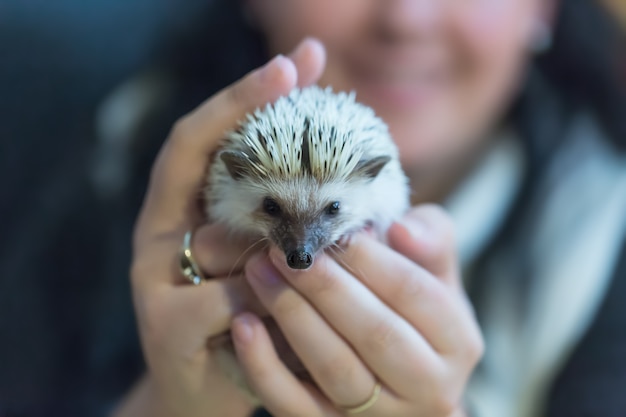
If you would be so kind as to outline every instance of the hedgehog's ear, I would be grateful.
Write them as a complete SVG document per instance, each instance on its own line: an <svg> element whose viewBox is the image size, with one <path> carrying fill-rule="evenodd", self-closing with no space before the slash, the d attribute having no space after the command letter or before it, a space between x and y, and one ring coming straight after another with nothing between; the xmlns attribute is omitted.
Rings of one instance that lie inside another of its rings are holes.
<svg viewBox="0 0 626 417"><path fill-rule="evenodd" d="M230 175L234 180L238 180L242 178L250 175L252 171L252 166L250 161L246 154L240 151L222 151L219 156L224 163Z"/></svg>
<svg viewBox="0 0 626 417"><path fill-rule="evenodd" d="M385 165L391 160L391 156L380 156L371 159L363 160L359 161L356 166L353 172L353 175L373 179L377 176Z"/></svg>

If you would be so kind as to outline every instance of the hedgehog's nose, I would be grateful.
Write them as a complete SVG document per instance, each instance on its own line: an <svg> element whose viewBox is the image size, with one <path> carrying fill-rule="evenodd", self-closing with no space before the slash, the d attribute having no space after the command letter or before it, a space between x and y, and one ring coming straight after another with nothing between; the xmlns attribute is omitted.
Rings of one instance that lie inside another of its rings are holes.
<svg viewBox="0 0 626 417"><path fill-rule="evenodd" d="M311 254L305 250L301 249L297 249L287 254L287 258L286 256L288 266L293 269L306 269L310 267L313 262L313 258Z"/></svg>

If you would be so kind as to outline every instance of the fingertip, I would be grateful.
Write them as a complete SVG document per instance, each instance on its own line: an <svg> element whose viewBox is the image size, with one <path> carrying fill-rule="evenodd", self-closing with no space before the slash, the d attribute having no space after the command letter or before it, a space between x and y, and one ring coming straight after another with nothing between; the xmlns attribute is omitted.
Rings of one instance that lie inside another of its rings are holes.
<svg viewBox="0 0 626 417"><path fill-rule="evenodd" d="M407 225L406 221L402 220L393 223L389 228L387 232L387 237L390 247L406 255L409 254L417 254L417 252L421 252L420 247L420 233L418 228L412 231L411 225Z"/></svg>
<svg viewBox="0 0 626 417"><path fill-rule="evenodd" d="M300 87L305 87L316 82L322 74L326 63L326 50L322 43L317 38L307 37L300 43L290 55L298 71L298 76L297 85Z"/></svg>
<svg viewBox="0 0 626 417"><path fill-rule="evenodd" d="M310 37L306 37L302 44L306 47L305 52L312 64L316 64L321 70L325 66L326 60L326 50L322 42L316 38Z"/></svg>
<svg viewBox="0 0 626 417"><path fill-rule="evenodd" d="M391 247L424 267L431 272L447 280L457 278L457 252L453 221L442 207L432 204L415 207L395 224L391 226L388 232L388 238Z"/></svg>
<svg viewBox="0 0 626 417"><path fill-rule="evenodd" d="M425 204L414 208L408 212L404 219L408 221L421 224L426 234L439 234L448 237L454 237L454 221L443 207L435 204Z"/></svg>
<svg viewBox="0 0 626 417"><path fill-rule="evenodd" d="M393 248L395 242L401 242L409 238L410 238L410 234L406 227L402 223L398 222L393 222L387 231L387 239Z"/></svg>
<svg viewBox="0 0 626 417"><path fill-rule="evenodd" d="M278 270L268 258L266 254L263 256L257 256L250 259L246 266L246 274L245 274L249 284L258 291L264 288L280 287L284 283L280 273Z"/></svg>
<svg viewBox="0 0 626 417"><path fill-rule="evenodd" d="M298 72L295 64L293 60L281 54L279 54L267 63L261 70L259 74L259 79L262 84L268 84L272 85L276 98L287 93L296 86L298 78Z"/></svg>
<svg viewBox="0 0 626 417"><path fill-rule="evenodd" d="M259 325L262 325L260 319L254 314L247 312L242 312L233 318L231 328L232 333L236 346L247 346L254 340L257 329Z"/></svg>
<svg viewBox="0 0 626 417"><path fill-rule="evenodd" d="M428 241L429 237L429 231L425 224L419 218L408 216L393 223L388 232L391 238L392 234L402 238L417 241Z"/></svg>
<svg viewBox="0 0 626 417"><path fill-rule="evenodd" d="M279 97L287 95L296 85L298 77L296 66L291 59L282 55L277 55L263 66L251 72L242 79L222 91L216 98L209 100L206 106L201 107L194 119L205 120L216 117L216 113L225 113L221 119L230 121L227 126L232 127L233 121L240 120L244 114L267 104L275 102Z"/></svg>
<svg viewBox="0 0 626 417"><path fill-rule="evenodd" d="M269 251L268 256L272 264L277 268L281 268L282 266L286 266L286 261L284 252L277 247L276 246L272 246Z"/></svg>

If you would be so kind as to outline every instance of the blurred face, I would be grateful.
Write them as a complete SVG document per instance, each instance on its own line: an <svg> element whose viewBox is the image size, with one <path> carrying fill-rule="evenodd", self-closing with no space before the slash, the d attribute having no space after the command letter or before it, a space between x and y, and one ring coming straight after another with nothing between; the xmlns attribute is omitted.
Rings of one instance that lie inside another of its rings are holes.
<svg viewBox="0 0 626 417"><path fill-rule="evenodd" d="M505 109L516 89L538 24L545 21L545 0L248 0L248 6L266 36L271 53L286 53L305 36L315 36L325 44L328 54L327 66L319 85L330 85L336 90L356 90L358 100L370 105L388 124L399 147L404 168L411 176L451 166L477 146Z"/></svg>

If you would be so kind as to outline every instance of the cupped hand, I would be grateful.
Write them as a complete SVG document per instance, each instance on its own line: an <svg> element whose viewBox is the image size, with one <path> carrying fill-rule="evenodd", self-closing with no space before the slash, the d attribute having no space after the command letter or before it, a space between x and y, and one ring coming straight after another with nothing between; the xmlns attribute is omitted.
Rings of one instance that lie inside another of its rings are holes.
<svg viewBox="0 0 626 417"><path fill-rule="evenodd" d="M227 330L234 315L243 309L256 311L260 309L246 282L242 278L237 263L242 261L243 242L234 241L218 226L202 225L205 220L198 203L198 196L204 182L207 165L227 130L231 129L249 112L288 93L294 86L305 86L316 81L323 71L325 56L324 49L316 40L304 40L289 57L277 56L263 67L252 72L233 85L221 91L176 123L162 149L152 170L149 188L134 232L132 271L132 288L142 346L148 369L147 376L118 408L117 415L242 416L249 414L250 406L230 382L219 373L206 340ZM178 266L180 246L187 230L195 230L192 250L205 271L212 279L202 286L193 286L182 277Z"/></svg>
<svg viewBox="0 0 626 417"><path fill-rule="evenodd" d="M347 409L359 406L372 397L376 383L382 388L376 402L358 415L402 417L463 415L461 399L468 378L483 352L483 341L470 305L463 291L455 252L452 224L443 211L435 206L424 206L414 209L399 223L393 225L388 233L389 247L364 233L354 236L345 250L318 256L310 270L301 271L289 269L280 253L274 250L267 256L258 253L247 262L246 270L247 278L256 295L275 320L313 379L313 384L298 380L280 361L261 322L255 314L244 312L237 316L232 327L237 353L250 382L268 409L277 417L296 415L310 417L347 415Z"/></svg>

